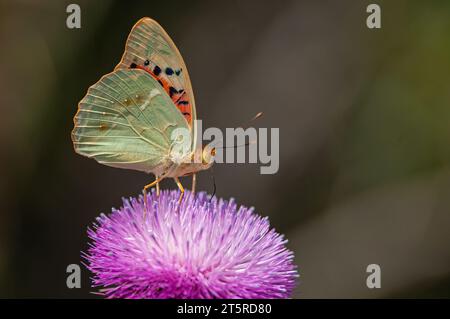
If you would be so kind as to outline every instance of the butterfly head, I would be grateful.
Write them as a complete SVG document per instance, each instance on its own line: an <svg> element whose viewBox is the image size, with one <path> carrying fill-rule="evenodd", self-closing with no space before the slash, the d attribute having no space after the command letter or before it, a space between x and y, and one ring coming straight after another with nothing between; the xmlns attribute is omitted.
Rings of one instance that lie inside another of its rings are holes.
<svg viewBox="0 0 450 319"><path fill-rule="evenodd" d="M214 161L214 160L216 153L216 148L208 145L202 147L202 169L207 169L211 167Z"/></svg>

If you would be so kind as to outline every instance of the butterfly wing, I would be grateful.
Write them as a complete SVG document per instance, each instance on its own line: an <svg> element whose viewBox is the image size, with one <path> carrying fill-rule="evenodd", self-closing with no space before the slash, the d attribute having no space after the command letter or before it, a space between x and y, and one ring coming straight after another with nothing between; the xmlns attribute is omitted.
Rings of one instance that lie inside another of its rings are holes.
<svg viewBox="0 0 450 319"><path fill-rule="evenodd" d="M137 68L147 71L164 89L170 97L175 105L183 115L191 128L192 149L195 149L197 131L195 126L196 114L195 102L191 83L187 69L179 51L169 36L161 26L155 21L147 17L141 19L135 24L130 33L126 42L125 51L120 62L115 69L124 69Z"/></svg>
<svg viewBox="0 0 450 319"><path fill-rule="evenodd" d="M77 113L74 118L74 128L72 132L72 138L75 150L79 154L96 159L99 163L115 167L131 169L148 172L152 172L159 175L171 165L169 155L172 143L171 138L173 130L179 128L189 129L183 116L157 82L143 70L117 70L101 78L97 83L90 87L84 98L80 101Z"/></svg>

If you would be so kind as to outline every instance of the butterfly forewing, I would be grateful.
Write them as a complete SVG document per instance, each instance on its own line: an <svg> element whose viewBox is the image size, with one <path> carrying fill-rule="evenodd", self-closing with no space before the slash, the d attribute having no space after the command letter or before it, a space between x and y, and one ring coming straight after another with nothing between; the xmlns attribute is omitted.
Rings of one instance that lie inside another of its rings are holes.
<svg viewBox="0 0 450 319"><path fill-rule="evenodd" d="M126 42L125 51L120 62L115 69L125 69L136 68L146 70L160 84L171 99L174 104L183 115L191 128L193 145L191 149L195 149L196 135L195 121L196 117L195 101L188 72L184 62L177 48L171 39L160 25L155 21L149 18L143 18L136 23L132 29Z"/></svg>
<svg viewBox="0 0 450 319"><path fill-rule="evenodd" d="M179 128L189 129L185 119L156 80L143 70L117 70L101 78L97 83L90 87L85 97L80 101L78 111L74 119L74 128L72 132L72 137L75 149L80 154L94 158L100 163L115 167L132 169L159 174L170 166L169 155L171 144L171 135L174 129Z"/></svg>

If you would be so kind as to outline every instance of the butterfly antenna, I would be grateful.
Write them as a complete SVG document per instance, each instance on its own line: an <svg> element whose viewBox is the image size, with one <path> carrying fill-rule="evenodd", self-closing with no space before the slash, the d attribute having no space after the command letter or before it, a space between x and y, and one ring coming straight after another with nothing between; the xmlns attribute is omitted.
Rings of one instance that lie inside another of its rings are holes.
<svg viewBox="0 0 450 319"><path fill-rule="evenodd" d="M251 142L247 142L243 144L231 146L227 146L217 147L220 149L229 149L231 148L236 149L240 147L243 147L248 146L252 144L254 144L257 142L255 141L249 141Z"/></svg>
<svg viewBox="0 0 450 319"><path fill-rule="evenodd" d="M244 128L245 129L249 127L252 122L253 122L259 118L262 117L263 113L264 112L258 112L255 116L246 122L243 123L240 127Z"/></svg>
<svg viewBox="0 0 450 319"><path fill-rule="evenodd" d="M252 122L259 118L263 115L263 112L258 112L255 116L246 122L244 122L241 126L237 126L244 129L248 128ZM218 147L221 149L233 148L236 149L240 147L243 147L251 145L256 143L256 141L251 141L244 143L244 144L232 146L226 146Z"/></svg>

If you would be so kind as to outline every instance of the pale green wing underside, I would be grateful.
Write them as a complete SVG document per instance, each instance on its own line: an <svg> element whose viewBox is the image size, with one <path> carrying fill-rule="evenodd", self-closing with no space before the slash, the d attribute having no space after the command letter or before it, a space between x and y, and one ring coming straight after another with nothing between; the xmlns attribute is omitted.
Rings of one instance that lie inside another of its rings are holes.
<svg viewBox="0 0 450 319"><path fill-rule="evenodd" d="M148 60L158 65L163 70L167 67L182 70L179 76L168 76L162 72L160 76L177 89L184 89L192 106L191 110L192 120L191 126L192 134L192 148L194 151L197 140L196 115L196 109L194 96L190 79L187 68L181 55L178 49L172 40L162 27L157 22L150 18L146 17L141 19L135 24L130 33L126 42L125 51L120 62L114 70L123 69L129 69L132 63L143 66L145 61Z"/></svg>
<svg viewBox="0 0 450 319"><path fill-rule="evenodd" d="M72 132L72 138L76 152L82 155L96 159L99 163L114 167L132 169L160 174L170 166L169 155L172 143L171 136L174 129L181 128L188 130L187 124L183 116L175 106L170 98L156 80L144 71L132 69L134 70L117 70L104 76L95 84L89 88L85 97L80 101L78 111L74 119L74 128Z"/></svg>

